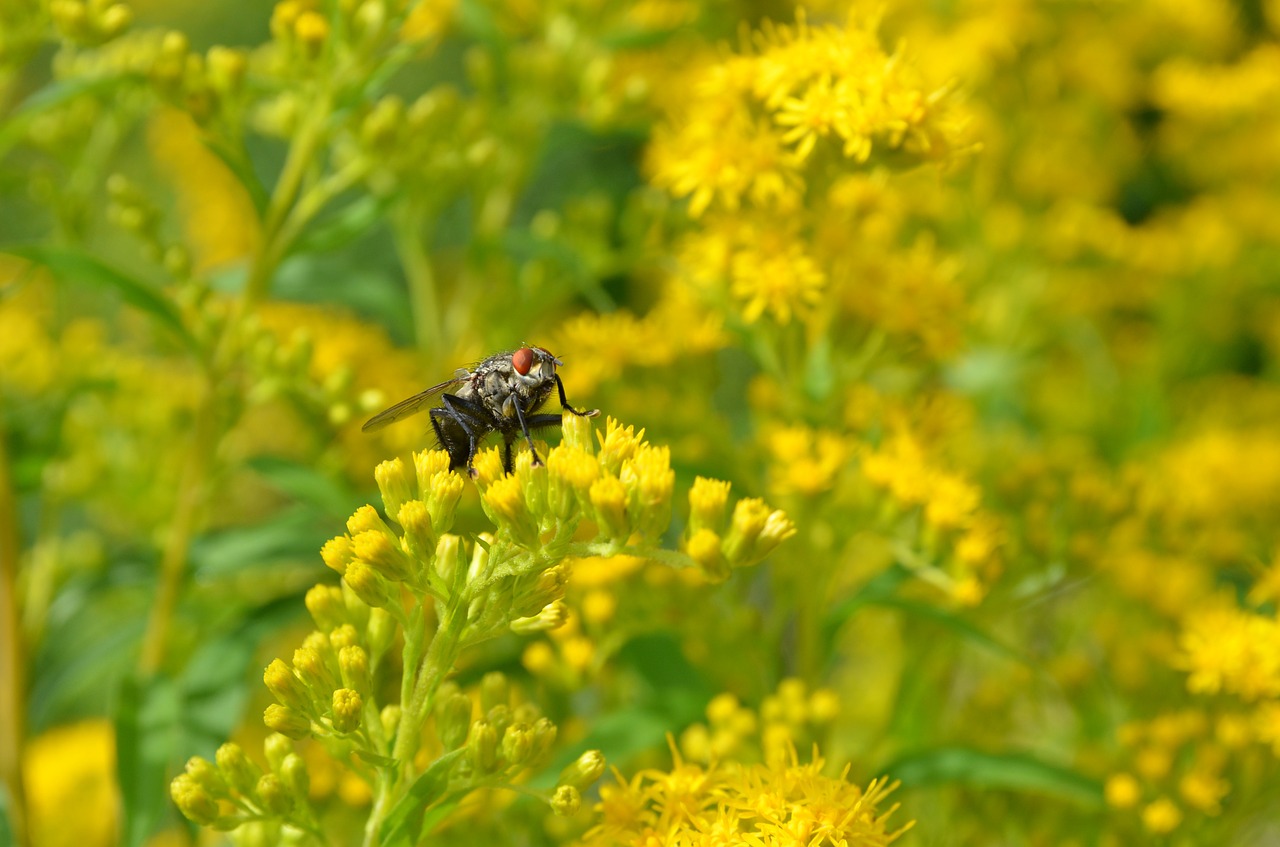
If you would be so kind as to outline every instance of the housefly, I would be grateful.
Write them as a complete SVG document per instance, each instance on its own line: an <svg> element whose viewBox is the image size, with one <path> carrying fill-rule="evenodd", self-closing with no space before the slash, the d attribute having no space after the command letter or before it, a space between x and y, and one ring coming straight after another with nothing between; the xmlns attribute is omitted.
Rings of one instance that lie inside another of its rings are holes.
<svg viewBox="0 0 1280 847"><path fill-rule="evenodd" d="M472 464L480 442L491 432L500 432L504 438L503 465L507 474L513 471L512 444L522 434L533 453L533 465L541 465L530 431L560 425L562 415L537 412L556 389L563 410L582 417L595 417L600 410L581 411L569 405L563 383L556 370L564 363L545 348L524 346L516 350L496 353L469 368L459 368L452 377L396 404L372 417L361 427L364 432L374 431L429 408L431 423L440 445L450 456L450 469L455 470L465 467L473 478L478 474ZM432 405L438 394L442 405Z"/></svg>

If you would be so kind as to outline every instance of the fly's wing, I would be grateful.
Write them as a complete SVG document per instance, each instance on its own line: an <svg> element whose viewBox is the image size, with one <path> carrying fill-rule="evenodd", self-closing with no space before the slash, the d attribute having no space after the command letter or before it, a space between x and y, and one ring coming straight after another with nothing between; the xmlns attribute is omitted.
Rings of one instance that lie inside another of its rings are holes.
<svg viewBox="0 0 1280 847"><path fill-rule="evenodd" d="M453 378L440 383L397 403L372 417L362 427L363 433L379 430L393 423L416 414L433 405L435 397L451 387L461 384L470 374L464 369L460 369Z"/></svg>

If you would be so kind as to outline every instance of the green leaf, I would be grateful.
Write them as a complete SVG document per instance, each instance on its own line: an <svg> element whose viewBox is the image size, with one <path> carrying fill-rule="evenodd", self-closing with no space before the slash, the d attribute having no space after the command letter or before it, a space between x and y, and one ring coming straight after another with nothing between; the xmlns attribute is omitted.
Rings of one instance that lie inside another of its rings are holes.
<svg viewBox="0 0 1280 847"><path fill-rule="evenodd" d="M174 305L162 294L150 286L113 268L97 259L79 250L42 245L26 245L3 248L4 252L44 266L62 282L85 284L114 291L128 303L153 318L193 352L199 353L199 346L182 321Z"/></svg>
<svg viewBox="0 0 1280 847"><path fill-rule="evenodd" d="M119 690L119 699L115 713L118 782L121 792L123 812L123 845L141 845L159 829L168 812L169 799L165 784L170 764L179 755L178 746L183 737L180 728L182 709L178 687L172 679L157 675L147 679L131 676L125 678Z"/></svg>
<svg viewBox="0 0 1280 847"><path fill-rule="evenodd" d="M384 218L387 209L394 200L394 194L383 197L365 195L332 214L304 233L291 248L291 253L326 253L339 250L365 234Z"/></svg>
<svg viewBox="0 0 1280 847"><path fill-rule="evenodd" d="M441 799L448 788L450 773L455 763L465 752L465 747L445 754L436 759L414 783L404 797L395 805L382 824L379 842L386 847L400 843L407 844L412 843L412 835L420 830L420 817L430 805Z"/></svg>
<svg viewBox="0 0 1280 847"><path fill-rule="evenodd" d="M247 570L257 570L268 564L306 562L318 563L318 552L325 541L332 535L327 523L310 510L300 509L273 518L271 522L234 528L200 537L192 544L191 557L193 572L202 578L221 577Z"/></svg>
<svg viewBox="0 0 1280 847"><path fill-rule="evenodd" d="M1100 806L1104 800L1101 783L1068 768L1047 762L1025 753L988 753L965 747L945 746L906 754L881 770L910 788L944 784L959 784L980 788L1044 794L1092 807Z"/></svg>
<svg viewBox="0 0 1280 847"><path fill-rule="evenodd" d="M314 507L325 516L334 517L344 520L359 504L359 497L350 487L311 466L281 458L263 456L249 460L249 466L280 492L288 495L300 502Z"/></svg>

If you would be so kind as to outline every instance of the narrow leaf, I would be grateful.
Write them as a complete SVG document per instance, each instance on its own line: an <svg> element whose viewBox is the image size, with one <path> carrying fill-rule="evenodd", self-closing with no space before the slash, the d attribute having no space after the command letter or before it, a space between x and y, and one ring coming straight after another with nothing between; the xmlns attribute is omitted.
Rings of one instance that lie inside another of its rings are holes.
<svg viewBox="0 0 1280 847"><path fill-rule="evenodd" d="M1100 806L1104 800L1100 782L1063 766L1049 763L1025 753L988 753L965 747L946 746L907 754L881 770L910 788L943 784L961 784L981 788L1045 794L1093 807Z"/></svg>
<svg viewBox="0 0 1280 847"><path fill-rule="evenodd" d="M449 775L455 763L465 752L465 747L445 754L434 761L414 783L404 797L395 805L382 824L379 842L386 847L401 843L410 844L413 834L420 830L422 815L429 806L441 798L448 789Z"/></svg>

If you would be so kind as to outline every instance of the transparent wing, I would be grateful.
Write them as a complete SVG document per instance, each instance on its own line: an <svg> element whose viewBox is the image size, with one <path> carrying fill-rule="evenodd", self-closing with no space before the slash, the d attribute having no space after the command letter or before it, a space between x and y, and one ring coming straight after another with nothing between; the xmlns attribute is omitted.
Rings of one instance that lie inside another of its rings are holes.
<svg viewBox="0 0 1280 847"><path fill-rule="evenodd" d="M362 427L362 432L373 432L393 423L416 414L433 405L435 397L452 387L463 383L469 374L463 369L453 378L440 383L397 403L373 416Z"/></svg>

